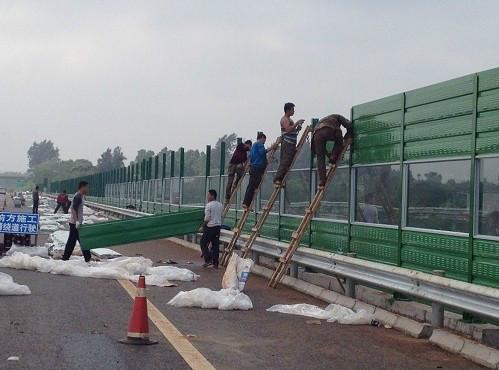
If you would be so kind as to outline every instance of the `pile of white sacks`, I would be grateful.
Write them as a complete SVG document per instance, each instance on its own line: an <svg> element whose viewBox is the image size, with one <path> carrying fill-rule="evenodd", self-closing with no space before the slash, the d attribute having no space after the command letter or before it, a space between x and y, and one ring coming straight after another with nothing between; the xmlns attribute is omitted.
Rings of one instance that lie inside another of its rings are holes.
<svg viewBox="0 0 499 370"><path fill-rule="evenodd" d="M187 269L170 266L163 266L153 267L153 262L149 259L141 257L120 257L109 260L98 261L86 263L82 258L76 258L65 261L45 258L37 256L31 256L27 254L19 252L15 252L0 259L0 267L4 267L42 272L47 273L92 278L117 279L125 279L137 282L139 275L146 275L146 285L161 286L173 286L170 280L183 281L194 281L198 279L198 275Z"/></svg>

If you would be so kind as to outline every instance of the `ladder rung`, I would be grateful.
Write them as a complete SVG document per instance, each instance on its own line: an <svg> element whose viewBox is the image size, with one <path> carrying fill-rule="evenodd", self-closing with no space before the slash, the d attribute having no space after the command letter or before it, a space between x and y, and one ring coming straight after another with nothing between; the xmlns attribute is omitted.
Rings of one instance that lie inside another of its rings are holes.
<svg viewBox="0 0 499 370"><path fill-rule="evenodd" d="M250 230L253 232L258 232L258 228L254 227Z"/></svg>
<svg viewBox="0 0 499 370"><path fill-rule="evenodd" d="M241 230L237 227L234 227L233 230L234 233L237 233Z"/></svg>
<svg viewBox="0 0 499 370"><path fill-rule="evenodd" d="M288 262L287 261L285 257L279 257L279 262L284 263Z"/></svg>
<svg viewBox="0 0 499 370"><path fill-rule="evenodd" d="M297 239L299 235L299 233L295 231L295 232L292 233L292 238L293 238Z"/></svg>

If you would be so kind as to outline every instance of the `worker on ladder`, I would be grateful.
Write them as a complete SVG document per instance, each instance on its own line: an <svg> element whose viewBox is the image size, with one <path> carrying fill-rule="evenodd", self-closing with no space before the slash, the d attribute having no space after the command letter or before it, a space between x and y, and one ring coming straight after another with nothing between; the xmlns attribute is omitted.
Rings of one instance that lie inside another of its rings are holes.
<svg viewBox="0 0 499 370"><path fill-rule="evenodd" d="M237 187L238 183L243 177L247 160L247 152L251 150L252 144L252 140L247 140L243 143L239 143L236 148L233 154L229 163L228 172L228 177L227 181L225 199L225 203L229 203L233 189L233 188ZM234 182L234 178L237 180Z"/></svg>
<svg viewBox="0 0 499 370"><path fill-rule="evenodd" d="M353 134L351 122L346 118L338 114L332 114L321 119L314 128L312 139L312 155L317 155L317 168L319 180L319 187L325 186L326 180L326 172L325 155L328 155L331 164L335 164L340 160L340 156L347 141L351 142ZM332 153L328 153L326 146L328 141L334 141L334 146ZM344 138L341 129L341 125L347 130Z"/></svg>
<svg viewBox="0 0 499 370"><path fill-rule="evenodd" d="M280 121L282 139L281 150L281 160L276 174L274 178L274 183L276 186L280 186L282 181L293 161L296 151L297 137L302 125L304 122L303 118L294 123L291 118L294 114L294 104L290 102L284 104L284 115Z"/></svg>
<svg viewBox="0 0 499 370"><path fill-rule="evenodd" d="M266 135L262 132L258 132L256 143L252 146L250 154L250 166L249 175L250 175L248 184L243 201L243 207L245 210L250 207L256 190L259 186L267 166L267 152L276 149L272 146L266 149L264 145L266 141Z"/></svg>

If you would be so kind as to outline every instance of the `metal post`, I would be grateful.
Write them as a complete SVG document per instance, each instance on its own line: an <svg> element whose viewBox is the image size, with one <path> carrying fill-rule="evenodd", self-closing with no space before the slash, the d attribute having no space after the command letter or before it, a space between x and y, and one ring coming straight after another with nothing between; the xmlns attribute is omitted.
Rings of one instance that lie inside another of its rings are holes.
<svg viewBox="0 0 499 370"><path fill-rule="evenodd" d="M404 185L409 179L406 177L403 169L404 165L404 144L405 122L406 93L401 93L401 101L400 142L400 156L399 160L400 166L400 194L401 204L406 204L403 200L407 195L403 192L406 187ZM398 243L396 251L396 262L397 266L401 266L401 260L402 238L402 228L406 210L404 207L400 207L401 209L398 222Z"/></svg>
<svg viewBox="0 0 499 370"><path fill-rule="evenodd" d="M473 282L473 273L472 269L473 263L473 246L475 230L475 215L477 211L477 202L475 198L476 195L475 186L478 186L476 180L476 149L477 127L478 103L479 78L477 73L474 77L473 96L472 128L472 138L470 172L470 208L468 250L468 256L467 278L468 282Z"/></svg>
<svg viewBox="0 0 499 370"><path fill-rule="evenodd" d="M355 285L356 287L355 281L351 278L347 277L346 279L345 277L345 286L344 284L345 292L346 296L353 298L355 298Z"/></svg>
<svg viewBox="0 0 499 370"><path fill-rule="evenodd" d="M156 155L155 158L155 166L154 175L154 179L158 179L159 177L159 155Z"/></svg>
<svg viewBox="0 0 499 370"><path fill-rule="evenodd" d="M444 325L444 308L442 304L436 302L432 302L432 306L431 321L432 326L439 328L442 328ZM445 271L441 270L433 270L432 274L437 276L441 276L444 277L445 275Z"/></svg>
<svg viewBox="0 0 499 370"><path fill-rule="evenodd" d="M162 178L164 179L166 176L166 164L167 156L166 152L163 152L162 155Z"/></svg>
<svg viewBox="0 0 499 370"><path fill-rule="evenodd" d="M290 267L290 271L289 269L290 275L290 276L294 278L298 278L298 264L295 262L291 262Z"/></svg>
<svg viewBox="0 0 499 370"><path fill-rule="evenodd" d="M181 147L180 150L180 159L179 178L179 208L180 210L180 206L183 202L183 185L184 169L185 151L183 147Z"/></svg>
<svg viewBox="0 0 499 370"><path fill-rule="evenodd" d="M209 189L208 188L209 178L211 171L211 167L210 169L211 163L211 145L207 145L206 148L206 160L205 165L206 169L205 174L205 189L204 193L206 194ZM220 194L219 197L220 199Z"/></svg>
<svg viewBox="0 0 499 370"><path fill-rule="evenodd" d="M222 192L224 188L222 180L225 173L225 160L226 144L223 140L220 144L220 153L219 174L219 193L223 193ZM237 201L236 203L236 210L237 208Z"/></svg>

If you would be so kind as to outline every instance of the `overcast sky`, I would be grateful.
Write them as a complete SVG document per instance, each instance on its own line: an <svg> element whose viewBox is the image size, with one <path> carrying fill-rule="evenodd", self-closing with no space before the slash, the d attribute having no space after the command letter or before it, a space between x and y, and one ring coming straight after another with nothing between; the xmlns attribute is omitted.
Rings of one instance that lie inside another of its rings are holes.
<svg viewBox="0 0 499 370"><path fill-rule="evenodd" d="M335 112L347 115L352 105L432 83L499 66L499 1L354 1L179 1L44 1L0 0L0 171L27 169L26 151L32 142L50 138L59 148L62 159L88 158L94 162L107 147L121 146L130 160L139 148L158 150L165 146L203 149L225 133L235 132L251 139L261 129L272 139L279 134L278 125L284 101L296 103L296 119L318 117Z"/></svg>

